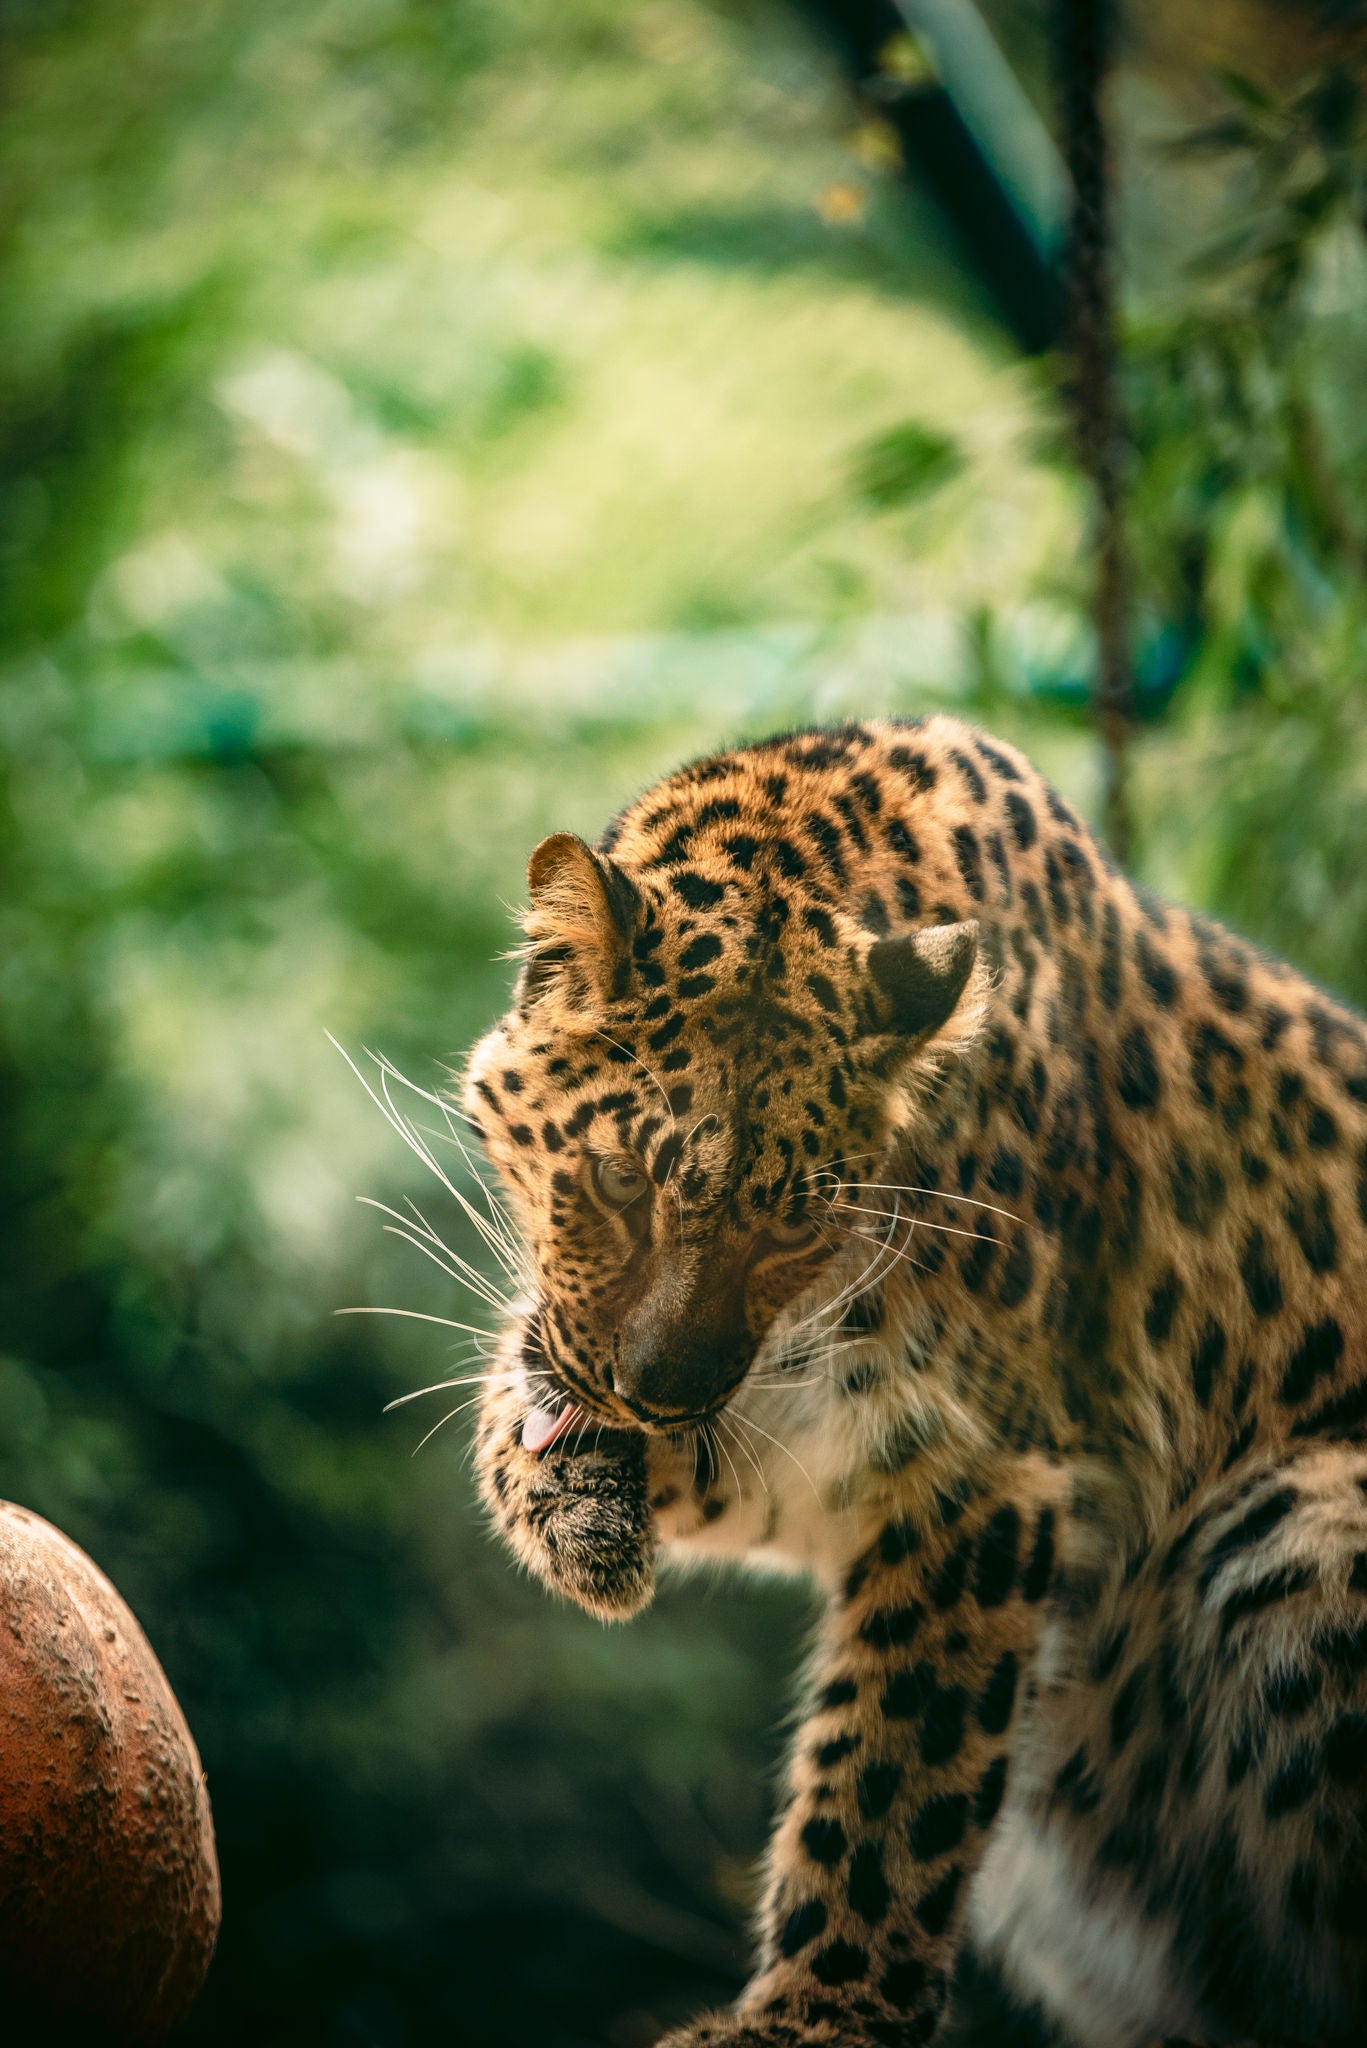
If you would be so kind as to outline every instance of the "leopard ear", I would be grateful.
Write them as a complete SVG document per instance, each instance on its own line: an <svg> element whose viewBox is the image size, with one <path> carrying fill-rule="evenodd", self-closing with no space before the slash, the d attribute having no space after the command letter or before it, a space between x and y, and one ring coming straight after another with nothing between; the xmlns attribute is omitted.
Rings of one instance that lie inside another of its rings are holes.
<svg viewBox="0 0 1367 2048"><path fill-rule="evenodd" d="M532 944L518 997L525 1004L557 980L572 1000L586 1001L605 994L625 969L640 899L627 873L574 834L557 832L542 840L529 857L527 872L530 906L523 925Z"/></svg>
<svg viewBox="0 0 1367 2048"><path fill-rule="evenodd" d="M973 919L875 941L866 958L871 983L872 1015L870 1034L922 1041L944 1028L954 1013L972 976L979 949L979 924Z"/></svg>

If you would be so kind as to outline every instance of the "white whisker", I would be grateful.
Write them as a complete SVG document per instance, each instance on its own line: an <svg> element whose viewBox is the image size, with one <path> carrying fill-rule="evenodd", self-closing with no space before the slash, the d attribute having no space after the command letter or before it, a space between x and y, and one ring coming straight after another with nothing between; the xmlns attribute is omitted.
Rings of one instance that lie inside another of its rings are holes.
<svg viewBox="0 0 1367 2048"><path fill-rule="evenodd" d="M927 1229L988 1242L998 1246L1003 1240L957 1226L950 1226L918 1217L914 1218L908 1217L908 1223L912 1229ZM846 1202L842 1203L832 1203L831 1207L848 1210L871 1220L891 1219L896 1212L867 1208L858 1203Z"/></svg>
<svg viewBox="0 0 1367 2048"><path fill-rule="evenodd" d="M413 1126L421 1135L456 1146L467 1170L488 1206L489 1212L487 1219L474 1210L471 1219L493 1249L501 1248L519 1271L525 1269L525 1254L508 1210L484 1179L459 1133L450 1127L451 1107L440 1098L429 1096L418 1089L425 1099L435 1103L447 1120L447 1130L438 1132L423 1126Z"/></svg>
<svg viewBox="0 0 1367 2048"><path fill-rule="evenodd" d="M771 1443L793 1462L810 1488L820 1508L821 1497L807 1469L790 1449L766 1430L752 1417L738 1413L737 1419L746 1427L754 1430L762 1437Z"/></svg>
<svg viewBox="0 0 1367 2048"><path fill-rule="evenodd" d="M500 1309L507 1312L511 1307L511 1301L491 1278L447 1245L419 1209L411 1197L404 1196L405 1204L429 1240L438 1247L464 1272L470 1276L472 1285L477 1283L493 1300Z"/></svg>
<svg viewBox="0 0 1367 2048"><path fill-rule="evenodd" d="M714 1431L712 1441L719 1455L725 1459L735 1487L737 1504L744 1502L743 1486L736 1466L719 1434ZM719 1423L723 1418L719 1416L715 1419Z"/></svg>
<svg viewBox="0 0 1367 2048"><path fill-rule="evenodd" d="M445 1317L404 1308L381 1306L350 1306L337 1308L332 1312L336 1315L386 1315L422 1321L461 1331L492 1342L497 1342L497 1333Z"/></svg>
<svg viewBox="0 0 1367 2048"><path fill-rule="evenodd" d="M450 1129L451 1108L440 1098L410 1082L381 1055L370 1054L381 1074L381 1090L377 1093L356 1062L329 1031L328 1038L385 1119L457 1203L516 1283L525 1285L526 1261L506 1219L476 1172L475 1177L494 1217L483 1217L443 1169L410 1121L397 1108L388 1089L391 1078L436 1107ZM457 1134L452 1130L450 1135L469 1166L469 1156Z"/></svg>
<svg viewBox="0 0 1367 2048"><path fill-rule="evenodd" d="M860 1187L876 1192L891 1192L933 1197L985 1210L1025 1227L1030 1227L1028 1221L1017 1214L1004 1208L955 1191L918 1187L902 1184L890 1184L871 1182L861 1182Z"/></svg>
<svg viewBox="0 0 1367 2048"><path fill-rule="evenodd" d="M719 1418L728 1428L733 1440L745 1454L756 1473L765 1494L769 1494L770 1488L762 1465L737 1427L739 1417L724 1411Z"/></svg>
<svg viewBox="0 0 1367 2048"><path fill-rule="evenodd" d="M441 1417L421 1439L410 1455L414 1458L444 1425L475 1405L483 1396L477 1395L461 1403Z"/></svg>
<svg viewBox="0 0 1367 2048"><path fill-rule="evenodd" d="M930 1273L931 1269L912 1257L908 1251L895 1247L890 1247L893 1256L906 1262L919 1272ZM859 1232L851 1233L862 1238L866 1234ZM914 1223L911 1227L915 1227Z"/></svg>
<svg viewBox="0 0 1367 2048"><path fill-rule="evenodd" d="M400 1224L388 1223L383 1226L385 1232L399 1237L420 1251L451 1278L464 1285L463 1277L443 1256L422 1239Z"/></svg>
<svg viewBox="0 0 1367 2048"><path fill-rule="evenodd" d="M455 1143L467 1170L488 1206L489 1214L483 1215L456 1192L467 1218L512 1277L523 1271L525 1263L521 1246L506 1215L478 1171L467 1150L457 1135L416 1126L412 1129L440 1143Z"/></svg>
<svg viewBox="0 0 1367 2048"><path fill-rule="evenodd" d="M859 1273L835 1295L819 1303L784 1334L783 1340L787 1345L795 1335L817 1323L820 1317L835 1314L875 1286L886 1268L880 1268L877 1252ZM890 1227L885 1242L890 1242L894 1230ZM846 1229L846 1235L860 1234L850 1232Z"/></svg>
<svg viewBox="0 0 1367 2048"><path fill-rule="evenodd" d="M443 1380L396 1397L385 1404L381 1412L386 1414L435 1392L471 1386L485 1387L500 1384L509 1385L517 1383L515 1375L479 1374L471 1376L461 1376Z"/></svg>
<svg viewBox="0 0 1367 2048"><path fill-rule="evenodd" d="M414 1218L408 1217L388 1204L370 1196L357 1196L358 1202L392 1218L404 1231L417 1227L434 1257L438 1251L450 1263L446 1269L468 1289L498 1313L507 1313L513 1304L500 1292L489 1279L449 1247L410 1202Z"/></svg>
<svg viewBox="0 0 1367 2048"><path fill-rule="evenodd" d="M476 1226L513 1277L508 1254L488 1231L482 1228L482 1219L469 1201L444 1172L427 1146L421 1142L419 1131L396 1107L389 1090L390 1079L395 1080L430 1103L437 1099L409 1082L381 1056L372 1054L380 1068L382 1093L392 1121L417 1155L459 1204L463 1211Z"/></svg>

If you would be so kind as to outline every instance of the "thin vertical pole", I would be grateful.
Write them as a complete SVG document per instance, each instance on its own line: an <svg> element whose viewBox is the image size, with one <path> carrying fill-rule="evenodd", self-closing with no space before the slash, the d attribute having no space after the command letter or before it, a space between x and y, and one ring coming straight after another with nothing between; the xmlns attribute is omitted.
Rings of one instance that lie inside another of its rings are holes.
<svg viewBox="0 0 1367 2048"><path fill-rule="evenodd" d="M1128 632L1128 584L1123 497L1123 421L1117 388L1113 264L1112 173L1104 115L1104 98L1112 50L1114 15L1112 0L1055 0L1058 35L1057 72L1064 152L1071 183L1068 257L1070 397L1077 458L1092 487L1095 567L1093 614L1098 647L1094 702L1104 761L1104 829L1115 857L1125 864L1133 848L1128 779L1128 748L1133 715L1133 687Z"/></svg>

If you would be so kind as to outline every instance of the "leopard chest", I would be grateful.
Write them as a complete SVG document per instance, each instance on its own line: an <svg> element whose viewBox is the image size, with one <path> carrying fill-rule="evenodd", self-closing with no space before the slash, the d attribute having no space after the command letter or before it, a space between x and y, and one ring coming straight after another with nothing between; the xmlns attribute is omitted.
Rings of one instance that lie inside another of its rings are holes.
<svg viewBox="0 0 1367 2048"><path fill-rule="evenodd" d="M742 1555L755 1568L811 1573L828 1591L839 1585L870 1534L891 1511L916 1511L933 1493L934 1482L959 1466L975 1439L975 1425L937 1370L937 1327L925 1308L910 1300L882 1305L876 1327L860 1327L858 1318L817 1313L815 1327L801 1319L765 1344L744 1386L711 1428L688 1505L666 1528L666 1535L695 1554Z"/></svg>

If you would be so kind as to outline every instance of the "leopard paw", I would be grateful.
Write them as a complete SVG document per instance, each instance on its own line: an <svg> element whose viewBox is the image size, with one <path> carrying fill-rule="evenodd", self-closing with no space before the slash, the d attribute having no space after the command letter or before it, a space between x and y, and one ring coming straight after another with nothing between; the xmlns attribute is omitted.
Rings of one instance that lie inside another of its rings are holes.
<svg viewBox="0 0 1367 2048"><path fill-rule="evenodd" d="M528 1449L522 1440L527 1400L506 1389L490 1393L483 1404L476 1441L476 1470L483 1497L500 1532L520 1561L547 1585L603 1620L628 1618L646 1607L653 1595L657 1540L650 1507L645 1437L621 1431L562 1436L546 1449Z"/></svg>

